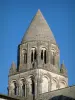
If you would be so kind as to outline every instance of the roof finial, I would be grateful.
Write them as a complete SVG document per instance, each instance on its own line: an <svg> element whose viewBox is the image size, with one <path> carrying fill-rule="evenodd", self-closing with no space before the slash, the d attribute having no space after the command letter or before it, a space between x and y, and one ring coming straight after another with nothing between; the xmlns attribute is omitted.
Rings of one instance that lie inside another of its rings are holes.
<svg viewBox="0 0 75 100"><path fill-rule="evenodd" d="M41 14L43 16L41 11L40 10L39 8L36 14Z"/></svg>
<svg viewBox="0 0 75 100"><path fill-rule="evenodd" d="M16 66L14 62L14 60L11 65L10 72L9 70L9 75L14 74L16 71Z"/></svg>

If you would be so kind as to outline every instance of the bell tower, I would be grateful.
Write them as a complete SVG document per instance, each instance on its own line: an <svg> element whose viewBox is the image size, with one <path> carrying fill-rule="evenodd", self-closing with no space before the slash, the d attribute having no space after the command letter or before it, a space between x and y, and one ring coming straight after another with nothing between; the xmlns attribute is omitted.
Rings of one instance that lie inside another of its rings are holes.
<svg viewBox="0 0 75 100"><path fill-rule="evenodd" d="M8 86L9 92L9 96L14 96L18 97L19 96L25 98L30 98L30 100L31 100L31 96L33 98L35 98L40 94L45 93L51 91L53 91L57 89L64 88L68 86L68 81L67 72L64 64L61 64L61 68L60 65L60 61L59 63L60 57L60 51L54 37L52 32L45 19L40 10L38 10L38 11L31 22L27 30L24 35L20 45L18 47L17 64L17 68L15 64L16 63L12 63L9 73L9 88Z"/></svg>

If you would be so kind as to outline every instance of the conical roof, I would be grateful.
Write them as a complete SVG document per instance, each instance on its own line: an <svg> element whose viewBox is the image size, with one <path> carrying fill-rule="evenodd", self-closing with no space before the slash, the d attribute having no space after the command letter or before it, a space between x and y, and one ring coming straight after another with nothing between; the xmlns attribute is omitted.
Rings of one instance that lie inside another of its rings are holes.
<svg viewBox="0 0 75 100"><path fill-rule="evenodd" d="M14 74L16 71L16 66L14 62L11 64L10 72L9 70L9 75Z"/></svg>
<svg viewBox="0 0 75 100"><path fill-rule="evenodd" d="M38 10L38 11L31 22L30 25L27 30L25 34L24 35L23 40L22 38L22 43L24 43L28 41L38 40L45 41L52 41L53 43L57 43L56 42L51 30L48 25L40 10Z"/></svg>

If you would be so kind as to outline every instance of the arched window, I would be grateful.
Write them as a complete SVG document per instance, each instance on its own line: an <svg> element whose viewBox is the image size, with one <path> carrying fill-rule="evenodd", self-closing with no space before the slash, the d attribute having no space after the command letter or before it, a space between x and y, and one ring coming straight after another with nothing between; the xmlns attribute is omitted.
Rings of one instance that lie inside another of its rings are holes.
<svg viewBox="0 0 75 100"><path fill-rule="evenodd" d="M52 64L55 65L55 55L53 51L52 58Z"/></svg>
<svg viewBox="0 0 75 100"><path fill-rule="evenodd" d="M37 58L37 53L36 48L32 48L31 51L31 62L34 62Z"/></svg>
<svg viewBox="0 0 75 100"><path fill-rule="evenodd" d="M34 58L36 61L37 54L35 49L34 54Z"/></svg>
<svg viewBox="0 0 75 100"><path fill-rule="evenodd" d="M45 64L46 64L46 59L47 53L45 48L42 48L41 51L41 61L42 59Z"/></svg>
<svg viewBox="0 0 75 100"><path fill-rule="evenodd" d="M33 62L33 51L31 51L31 62Z"/></svg>
<svg viewBox="0 0 75 100"><path fill-rule="evenodd" d="M28 79L29 87L29 94L31 94L35 95L35 86L34 79L35 78L31 77Z"/></svg>
<svg viewBox="0 0 75 100"><path fill-rule="evenodd" d="M51 54L52 52L51 59L51 64L54 65L55 65L55 53L52 49Z"/></svg>
<svg viewBox="0 0 75 100"><path fill-rule="evenodd" d="M21 92L21 96L25 96L26 98L26 87L25 80L23 79L20 80Z"/></svg>
<svg viewBox="0 0 75 100"><path fill-rule="evenodd" d="M17 86L18 88L16 81L12 81L10 85L10 88L12 88L8 90L10 91L11 90L11 92L10 92L12 96L13 95L18 95L17 90Z"/></svg>
<svg viewBox="0 0 75 100"><path fill-rule="evenodd" d="M23 78L22 81L22 96L25 96L25 83Z"/></svg>
<svg viewBox="0 0 75 100"><path fill-rule="evenodd" d="M15 81L14 82L14 95L17 95L17 85Z"/></svg>
<svg viewBox="0 0 75 100"><path fill-rule="evenodd" d="M46 65L46 49L44 52L44 62Z"/></svg>
<svg viewBox="0 0 75 100"><path fill-rule="evenodd" d="M41 50L41 58L43 61L43 50Z"/></svg>
<svg viewBox="0 0 75 100"><path fill-rule="evenodd" d="M27 53L24 53L24 62L26 65L27 61Z"/></svg>
<svg viewBox="0 0 75 100"><path fill-rule="evenodd" d="M27 50L23 50L23 63L26 64L27 62Z"/></svg>

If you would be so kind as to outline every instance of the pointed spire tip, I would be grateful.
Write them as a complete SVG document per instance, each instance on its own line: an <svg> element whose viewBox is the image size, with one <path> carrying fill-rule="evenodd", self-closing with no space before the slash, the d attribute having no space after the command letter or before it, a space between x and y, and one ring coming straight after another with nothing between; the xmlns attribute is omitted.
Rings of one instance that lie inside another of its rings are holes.
<svg viewBox="0 0 75 100"><path fill-rule="evenodd" d="M41 11L42 10L38 9L37 13L41 13Z"/></svg>
<svg viewBox="0 0 75 100"><path fill-rule="evenodd" d="M40 11L40 9L37 10Z"/></svg>

